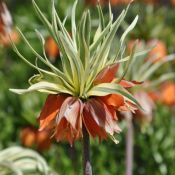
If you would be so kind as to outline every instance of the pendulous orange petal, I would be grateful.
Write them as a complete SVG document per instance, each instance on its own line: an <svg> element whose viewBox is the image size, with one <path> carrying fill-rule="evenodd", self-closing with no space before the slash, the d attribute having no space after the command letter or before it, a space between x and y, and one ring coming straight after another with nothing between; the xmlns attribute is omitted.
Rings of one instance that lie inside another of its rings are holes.
<svg viewBox="0 0 175 175"><path fill-rule="evenodd" d="M80 100L75 97L68 97L63 103L60 109L60 110L57 121L55 122L59 123L63 117L69 122L74 129L76 129L77 121L78 116L80 115L82 106L82 102Z"/></svg>
<svg viewBox="0 0 175 175"><path fill-rule="evenodd" d="M62 118L62 119L56 129L55 137L57 141L67 141L71 144L69 145L73 145L74 141L80 138L81 136L82 138L82 134L81 130L77 130L72 127L65 118Z"/></svg>
<svg viewBox="0 0 175 175"><path fill-rule="evenodd" d="M113 79L114 79L119 67L119 64L117 63L110 65L104 68L97 76L94 81L94 84L107 83L111 82Z"/></svg>
<svg viewBox="0 0 175 175"><path fill-rule="evenodd" d="M125 104L124 105L119 107L118 110L119 111L124 111L122 112L130 111L134 113L135 113L136 110L138 110L137 106L131 102L126 100L125 99Z"/></svg>
<svg viewBox="0 0 175 175"><path fill-rule="evenodd" d="M122 95L116 94L110 94L110 95L99 97L104 103L110 106L112 106L116 108L120 108L119 107L124 105L124 97Z"/></svg>
<svg viewBox="0 0 175 175"><path fill-rule="evenodd" d="M107 134L105 130L97 124L93 118L92 113L91 115L89 104L86 104L83 110L83 122L86 128L90 135L94 138L98 136L101 139L99 140L104 139L108 138L107 137Z"/></svg>
<svg viewBox="0 0 175 175"><path fill-rule="evenodd" d="M132 81L122 80L118 83L123 87L126 88L130 88L143 83L143 82Z"/></svg>
<svg viewBox="0 0 175 175"><path fill-rule="evenodd" d="M68 97L63 103L60 109L60 111L56 121L57 125L56 130L56 136L57 141L63 140L67 140L72 145L75 140L81 137L82 120L81 119L82 105L83 105L81 101L78 99L74 97Z"/></svg>
<svg viewBox="0 0 175 175"><path fill-rule="evenodd" d="M114 120L114 115L113 117L112 113L105 104L101 101L97 99L90 99L85 105L83 111L83 121L86 127L86 128L92 137L96 137L97 136L101 139L102 139L106 138L107 134L113 135L115 131L116 132L119 132L120 130L117 124L116 120Z"/></svg>
<svg viewBox="0 0 175 175"><path fill-rule="evenodd" d="M38 119L39 121L40 127L40 131L49 127L51 127L53 121L57 115L61 106L63 102L67 96L63 95L48 95L48 96L45 103L43 108Z"/></svg>
<svg viewBox="0 0 175 175"><path fill-rule="evenodd" d="M38 150L41 151L49 150L49 149L51 146L51 142L50 133L48 131L44 130L42 131L36 131L36 145Z"/></svg>

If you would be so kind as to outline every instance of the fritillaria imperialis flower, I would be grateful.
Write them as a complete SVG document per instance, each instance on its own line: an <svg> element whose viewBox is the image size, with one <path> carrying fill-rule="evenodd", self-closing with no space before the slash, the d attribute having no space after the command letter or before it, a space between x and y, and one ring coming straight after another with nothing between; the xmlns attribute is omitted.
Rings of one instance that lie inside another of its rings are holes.
<svg viewBox="0 0 175 175"><path fill-rule="evenodd" d="M132 105L126 100L124 96L119 93L113 93L108 95L102 96L94 96L84 101L84 100L78 97L71 96L63 94L53 94L48 96L42 111L39 117L40 125L40 130L48 129L49 130L54 130L54 134L57 141L64 140L68 140L72 144L74 140L79 139L82 135L82 125L84 124L87 130L92 137L98 136L100 140L102 139L106 139L108 135L112 136L116 133L120 132L120 129L118 125L117 120L116 110L120 111L124 111L133 109ZM105 68L96 78L93 82L100 83L105 83L113 80L115 71L111 76L111 68ZM125 80L125 84L122 80L119 84L122 88L123 86L132 87L131 83L126 81ZM118 67L117 63L114 68Z"/></svg>
<svg viewBox="0 0 175 175"><path fill-rule="evenodd" d="M74 141L82 137L83 137L82 128L84 126L92 138L99 137L100 140L110 137L116 142L113 134L121 132L118 125L116 111L120 111L135 110L139 104L127 89L135 85L136 81L130 82L124 79L124 76L127 70L126 62L134 57L134 48L132 51L130 56L123 58L125 36L134 28L138 18L138 15L136 17L123 34L120 39L120 48L115 53L111 54L111 48L115 35L127 12L128 8L121 13L117 19L113 22L113 15L109 4L109 20L107 24L105 23L101 7L97 6L99 14L99 25L94 36L91 35L92 31L90 10L86 10L83 14L79 25L76 24L75 15L77 0L72 9L71 19L72 29L72 38L69 34L64 25L65 21L62 23L56 11L53 2L52 7L52 23L49 22L43 14L35 2L33 1L34 8L42 21L59 47L60 51L61 64L62 68L59 69L50 63L45 53L45 41L41 34L37 31L39 37L43 48L43 56L38 53L30 44L20 30L19 31L24 41L29 47L33 54L49 68L49 70L43 69L27 60L18 50L14 44L13 45L15 52L26 62L40 73L30 78L30 87L27 89L11 89L11 91L21 94L36 91L43 92L48 94L45 104L38 119L40 124L40 131L47 130L59 141L66 140L72 145ZM121 76L117 77L117 73L120 67L123 68L123 72Z"/></svg>
<svg viewBox="0 0 175 175"><path fill-rule="evenodd" d="M35 146L37 150L41 151L48 150L50 148L51 144L50 136L48 132L44 130L45 131L40 132L34 128L30 126L28 127L26 127L22 129L20 133L20 137L22 144L23 145L27 147L30 147Z"/></svg>
<svg viewBox="0 0 175 175"><path fill-rule="evenodd" d="M156 103L157 102L161 102L161 103L170 107L174 106L175 104L175 84L172 80L171 82L169 81L165 82L165 81L158 86L160 86L158 90L157 91L153 91L148 93L149 97ZM174 79L175 75L173 73L172 79Z"/></svg>
<svg viewBox="0 0 175 175"><path fill-rule="evenodd" d="M148 61L152 61L150 62L156 63L162 61L166 58L168 51L167 53L167 48L164 42L160 40L156 39L153 39L146 42L142 40L141 39L137 45L137 48L140 48L140 50L144 50L142 49L147 47L151 49L150 50L148 53L147 57L145 61L147 62ZM135 42L135 40L130 40L128 43L128 51L130 52L132 49Z"/></svg>
<svg viewBox="0 0 175 175"><path fill-rule="evenodd" d="M159 89L162 83L166 82L167 80L174 79L175 77L175 76L174 72L165 71L162 75L156 76L159 74L155 75L156 71L161 69L161 65L162 66L170 62L174 62L175 58L175 54L167 55L167 50L165 44L159 40L151 40L147 42L140 40L138 44L137 45L137 54L142 52L144 47L145 51L146 50L145 54L139 55L137 56L139 57L134 57L131 63L130 69L125 77L130 77L130 79L135 79L140 82L144 82L142 86L132 89L131 90L132 94L134 94L134 96L138 101L140 103L144 110L136 110L134 114L133 115L133 119L135 119L141 124L145 125L149 124L152 120L153 116L153 114L156 104L156 102L161 101L167 104L172 105L173 105L173 101L175 102L174 98L175 90L173 86L174 85L168 86L163 86L163 88ZM134 42L134 40L130 40L128 43L128 52L131 52Z"/></svg>

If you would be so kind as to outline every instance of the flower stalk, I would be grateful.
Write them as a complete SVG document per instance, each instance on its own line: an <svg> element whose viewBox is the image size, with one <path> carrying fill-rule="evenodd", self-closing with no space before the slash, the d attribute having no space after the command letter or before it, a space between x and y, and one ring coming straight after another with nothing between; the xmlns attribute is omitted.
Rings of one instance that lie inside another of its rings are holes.
<svg viewBox="0 0 175 175"><path fill-rule="evenodd" d="M84 175L92 175L92 168L90 160L90 141L89 134L85 126L83 124L83 171Z"/></svg>
<svg viewBox="0 0 175 175"><path fill-rule="evenodd" d="M130 112L126 112L125 115L127 123L127 127L126 140L126 175L132 175L133 173L133 147L134 133L132 119L132 113Z"/></svg>

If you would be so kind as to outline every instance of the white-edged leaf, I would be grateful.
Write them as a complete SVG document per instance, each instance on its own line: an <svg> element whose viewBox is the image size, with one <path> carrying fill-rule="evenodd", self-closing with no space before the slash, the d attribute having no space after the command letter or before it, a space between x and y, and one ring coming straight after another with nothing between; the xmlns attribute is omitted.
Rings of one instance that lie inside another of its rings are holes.
<svg viewBox="0 0 175 175"><path fill-rule="evenodd" d="M132 60L133 60L136 47L137 42L136 42L133 47L131 53L130 57L128 61L127 63L126 61L126 64L124 68L124 70L118 81L119 82L123 79L129 70L131 66L135 66L133 65L132 64Z"/></svg>
<svg viewBox="0 0 175 175"><path fill-rule="evenodd" d="M77 58L78 56L71 48L63 36L62 33L59 33L59 35L61 42L62 43L70 63L71 71L72 69L73 80L76 86L75 87L75 88L79 88L79 84L81 83L81 76L83 73L83 69L84 71L82 63L79 58ZM78 91L80 90L78 89L77 89Z"/></svg>
<svg viewBox="0 0 175 175"><path fill-rule="evenodd" d="M47 71L36 66L30 62L27 60L29 59L27 59L21 54L16 46L12 40L11 39L12 47L14 51L22 60L33 68L40 72L42 72L49 75L54 76L58 76L52 72L48 71Z"/></svg>
<svg viewBox="0 0 175 175"><path fill-rule="evenodd" d="M152 76L153 73L161 67L159 66L161 66L168 62L173 61L175 60L175 54L170 54L172 55L169 55L161 59L160 61L153 64L150 64L150 67L149 67L145 70L146 71L141 74L143 75L140 75L140 77L142 80L143 81L147 80L150 76ZM144 64L143 67L144 69Z"/></svg>
<svg viewBox="0 0 175 175"><path fill-rule="evenodd" d="M64 87L60 85L56 85L56 84L44 81L41 81L32 85L27 89L10 89L10 91L11 91L18 94L23 94L35 91L44 91L44 90L48 91L53 92L53 94L63 93L67 93L73 95L73 94Z"/></svg>
<svg viewBox="0 0 175 175"><path fill-rule="evenodd" d="M111 94L120 94L131 101L139 107L141 108L141 107L137 100L125 89L120 85L119 84L111 83L102 83L100 84L99 84L91 88L87 94L87 96L105 96Z"/></svg>
<svg viewBox="0 0 175 175"><path fill-rule="evenodd" d="M54 70L52 71L58 74L58 75L62 75L62 72L54 66L48 61L43 58L31 45L27 39L23 34L19 28L16 29L19 31L19 32L22 38L27 45L35 56L38 58L46 65L52 70Z"/></svg>
<svg viewBox="0 0 175 175"><path fill-rule="evenodd" d="M146 83L144 87L147 88L151 88L157 86L166 81L171 79L175 80L175 73L167 73L163 75L161 75L158 79L148 82L150 83Z"/></svg>
<svg viewBox="0 0 175 175"><path fill-rule="evenodd" d="M40 9L37 5L35 1L36 0L32 0L33 5L36 12L40 19L47 28L53 38L56 40L55 36L53 32L51 23L49 22Z"/></svg>
<svg viewBox="0 0 175 175"><path fill-rule="evenodd" d="M137 23L138 19L138 14L133 21L126 30L123 34L120 40L122 46L123 44L125 39L128 34L132 29L133 31L133 29Z"/></svg>
<svg viewBox="0 0 175 175"><path fill-rule="evenodd" d="M45 175L56 175L56 173L50 169L50 168L44 159L36 152L30 149L23 148L21 147L13 146L0 151L0 174L5 175L12 174L17 175L35 174L37 173Z"/></svg>
<svg viewBox="0 0 175 175"><path fill-rule="evenodd" d="M100 3L99 5L98 3L97 7L99 18L99 22L101 30L102 31L105 27L105 22L103 14L101 7Z"/></svg>
<svg viewBox="0 0 175 175"><path fill-rule="evenodd" d="M75 14L78 1L79 0L75 0L74 4L72 8L71 21L72 36L74 44L74 45L76 48L77 51L76 37L77 32L76 29L77 31L75 19Z"/></svg>

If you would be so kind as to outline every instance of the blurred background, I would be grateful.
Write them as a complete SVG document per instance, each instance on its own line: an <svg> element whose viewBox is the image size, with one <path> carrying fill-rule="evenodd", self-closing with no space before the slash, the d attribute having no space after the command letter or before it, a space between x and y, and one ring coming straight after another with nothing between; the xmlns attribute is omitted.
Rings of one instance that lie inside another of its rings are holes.
<svg viewBox="0 0 175 175"><path fill-rule="evenodd" d="M42 52L42 48L34 30L37 29L42 33L46 40L45 49L48 56L53 64L59 65L59 49L37 16L30 0L5 0L0 2L0 76L0 151L12 146L21 146L32 149L39 153L46 161L49 167L54 170L56 174L67 175L82 175L81 140L77 142L71 149L68 143L58 143L50 139L47 132L37 132L38 127L37 118L44 103L46 95L33 93L20 96L9 91L9 88L24 88L28 86L27 81L36 72L22 61L15 53L12 49L7 33L10 32L11 38L16 44L20 51L29 59L35 59L31 52L21 39L15 27L19 27L33 46L38 52ZM138 111L133 117L132 121L134 134L133 139L134 158L133 163L133 175L175 175L175 168L174 164L175 160L175 79L172 73L175 72L175 62L164 60L162 65L149 78L149 83L153 80L160 80L156 85L149 88L145 88L144 93L140 91L135 95L148 110L146 114ZM155 46L148 54L144 55L145 59L155 58L153 64L159 63L159 61L167 58L175 53L175 0L138 0L133 3L122 26L124 30L137 14L139 14L139 19L138 23L127 39L127 49L128 53L134 40L139 39L138 48ZM117 136L120 142L117 146L110 140L99 143L98 139L96 140L91 140L91 156L94 175L121 175L125 174L126 168L125 162L126 156L126 143L127 123L121 116L120 123L123 132ZM63 19L67 16L66 26L69 31L70 27L70 12L74 0L55 0L55 2L59 16ZM89 7L94 18L98 15L95 6L97 0L79 0L79 4L77 10L77 21L79 20L84 9ZM112 9L115 19L124 7L128 4L129 0L111 0ZM49 19L51 16L51 5L50 0L36 0L38 5ZM107 13L108 0L101 0L103 11ZM96 26L97 21L93 20L93 25ZM171 75L166 77L162 75Z"/></svg>

